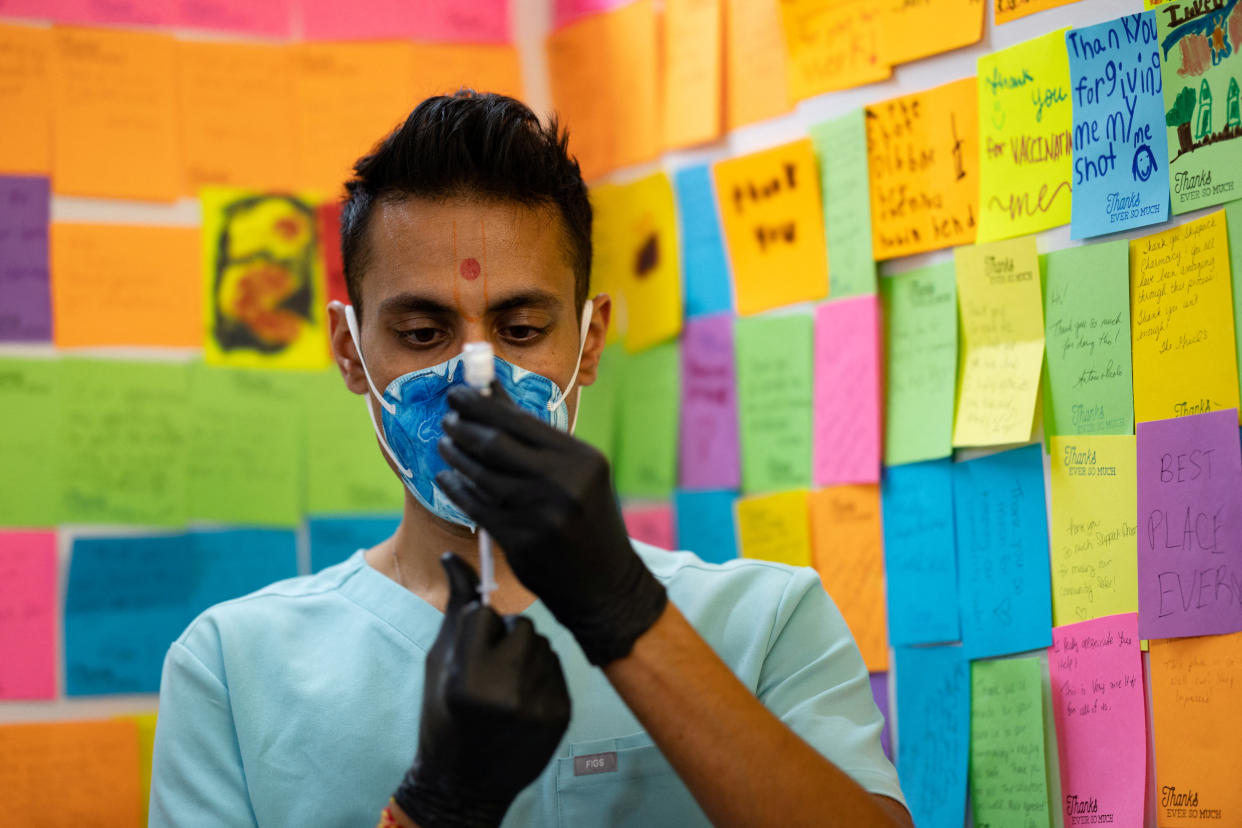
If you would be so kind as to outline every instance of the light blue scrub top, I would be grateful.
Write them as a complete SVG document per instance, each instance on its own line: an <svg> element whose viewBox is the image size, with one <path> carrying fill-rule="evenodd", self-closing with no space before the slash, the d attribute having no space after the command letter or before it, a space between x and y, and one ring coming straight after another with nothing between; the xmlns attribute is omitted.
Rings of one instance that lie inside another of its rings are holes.
<svg viewBox="0 0 1242 828"><path fill-rule="evenodd" d="M361 550L342 563L311 576L289 579L205 611L170 648L163 670L153 763L150 826L373 826L412 761L417 747L425 655L441 627L442 613L365 563ZM872 697L863 660L843 620L814 571L749 559L709 565L690 553L669 552L634 541L634 547L666 587L673 602L748 688L793 730L867 789L904 802L895 771L880 747L882 719ZM572 719L565 738L543 774L516 798L504 826L693 826L710 824L686 788L600 670L590 666L570 634L538 600L523 612L549 640L561 659L572 700ZM617 751L616 771L575 776L573 756Z"/></svg>

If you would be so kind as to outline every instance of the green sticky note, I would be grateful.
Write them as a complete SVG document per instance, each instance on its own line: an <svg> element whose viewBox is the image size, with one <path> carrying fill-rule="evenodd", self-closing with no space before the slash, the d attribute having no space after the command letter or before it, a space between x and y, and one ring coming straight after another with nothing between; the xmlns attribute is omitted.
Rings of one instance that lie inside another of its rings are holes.
<svg viewBox="0 0 1242 828"><path fill-rule="evenodd" d="M189 430L189 367L186 363L124 361L74 358L62 360L61 377L62 438L57 444L57 464L63 477L62 520L71 523L112 523L167 526L184 524L188 518L186 453Z"/></svg>
<svg viewBox="0 0 1242 828"><path fill-rule="evenodd" d="M1232 280L1235 321L1235 335L1240 386L1242 383L1242 201L1235 201L1226 206L1225 210L1230 252L1230 263Z"/></svg>
<svg viewBox="0 0 1242 828"><path fill-rule="evenodd" d="M4 469L5 482L0 487L0 526L53 527L60 521L60 478L56 472L56 446L61 438L61 363L55 360L13 359L0 359L0 410L3 414L3 427L0 431L0 468Z"/></svg>
<svg viewBox="0 0 1242 828"><path fill-rule="evenodd" d="M403 509L405 488L397 474L387 463L366 409L366 397L352 393L346 386L338 370L334 367L326 371L302 375L302 385L306 455L305 509L311 515L400 513Z"/></svg>
<svg viewBox="0 0 1242 828"><path fill-rule="evenodd" d="M879 283L885 323L885 464L890 466L944 457L951 455L957 363L957 315L955 268L951 261L884 278Z"/></svg>
<svg viewBox="0 0 1242 828"><path fill-rule="evenodd" d="M575 426L575 436L595 446L612 462L616 457L617 423L617 402L623 374L625 354L623 346L618 343L606 347L602 353L595 382L589 386L583 387L579 397L577 418Z"/></svg>
<svg viewBox="0 0 1242 828"><path fill-rule="evenodd" d="M235 524L294 526L301 520L302 466L302 395L299 375L293 373L209 366L199 363L192 366L190 433L187 466L191 518Z"/></svg>
<svg viewBox="0 0 1242 828"><path fill-rule="evenodd" d="M876 267L873 259L865 112L860 108L837 118L811 126L809 130L819 165L829 267L829 298L834 299L876 292Z"/></svg>
<svg viewBox="0 0 1242 828"><path fill-rule="evenodd" d="M803 488L811 486L812 450L813 350L813 319L809 314L739 318L735 327L735 340L743 491L748 494Z"/></svg>
<svg viewBox="0 0 1242 828"><path fill-rule="evenodd" d="M971 705L970 794L976 825L1049 825L1050 816L1045 761L1042 685L1043 668L1038 657L971 662Z"/></svg>
<svg viewBox="0 0 1242 828"><path fill-rule="evenodd" d="M1126 435L1134 432L1134 416L1129 303L1129 244L1124 240L1061 249L1044 256L1044 280L1046 371L1044 410L1045 431L1049 435Z"/></svg>
<svg viewBox="0 0 1242 828"><path fill-rule="evenodd" d="M671 495L676 482L677 460L677 435L679 404L679 344L672 342L627 355L623 363L623 374L618 392L618 424L615 469L616 488L621 496L665 498Z"/></svg>

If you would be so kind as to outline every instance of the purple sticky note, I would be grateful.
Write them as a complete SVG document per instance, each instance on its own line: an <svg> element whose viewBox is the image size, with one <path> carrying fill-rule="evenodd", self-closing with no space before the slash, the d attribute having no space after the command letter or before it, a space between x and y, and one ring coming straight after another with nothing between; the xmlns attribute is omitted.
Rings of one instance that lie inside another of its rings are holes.
<svg viewBox="0 0 1242 828"><path fill-rule="evenodd" d="M888 692L888 672L874 672L869 674L871 690L876 703L884 720L883 728L881 734L881 745L886 756L891 760L892 756L890 736Z"/></svg>
<svg viewBox="0 0 1242 828"><path fill-rule="evenodd" d="M0 176L0 341L46 342L51 340L51 315L48 264L49 183L46 177L16 177Z"/></svg>
<svg viewBox="0 0 1242 828"><path fill-rule="evenodd" d="M1242 631L1242 460L1236 408L1177 418L1137 424L1139 632L1141 638L1166 638L1220 634Z"/></svg>
<svg viewBox="0 0 1242 828"><path fill-rule="evenodd" d="M740 486L740 472L736 374L735 368L733 322L729 313L698 317L686 321L681 340L682 370L682 389L680 435L680 487L688 489L731 489Z"/></svg>

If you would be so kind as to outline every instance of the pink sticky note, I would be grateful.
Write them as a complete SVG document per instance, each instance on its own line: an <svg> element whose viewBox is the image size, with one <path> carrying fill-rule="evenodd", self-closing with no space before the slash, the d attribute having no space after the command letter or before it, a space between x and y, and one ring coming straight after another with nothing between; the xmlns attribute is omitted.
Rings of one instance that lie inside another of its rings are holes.
<svg viewBox="0 0 1242 828"><path fill-rule="evenodd" d="M56 532L0 532L0 699L52 699L55 695L55 671L54 667L56 600Z"/></svg>
<svg viewBox="0 0 1242 828"><path fill-rule="evenodd" d="M1143 824L1146 765L1146 719L1143 676L1136 613L1102 617L1053 629L1049 664L1066 826L1102 823L1137 826Z"/></svg>
<svg viewBox="0 0 1242 828"><path fill-rule="evenodd" d="M728 313L691 318L685 324L681 341L682 393L680 413L679 465L681 486L688 489L721 489L738 488L740 480L737 392L732 318Z"/></svg>
<svg viewBox="0 0 1242 828"><path fill-rule="evenodd" d="M880 380L879 357L880 344L878 306L875 295L865 295L828 302L816 308L815 329L814 439L814 482L821 486L878 482L881 452Z"/></svg>
<svg viewBox="0 0 1242 828"><path fill-rule="evenodd" d="M116 2L109 0L56 0L52 4L52 10L42 16L51 16L54 21L66 23L85 24L169 26L176 24L174 4L163 0L123 0Z"/></svg>
<svg viewBox="0 0 1242 828"><path fill-rule="evenodd" d="M662 504L653 506L630 507L623 510L623 517L628 534L633 538L660 548L670 550L676 548L674 515L671 505Z"/></svg>
<svg viewBox="0 0 1242 828"><path fill-rule="evenodd" d="M304 35L306 40L350 40L407 38L419 40L466 43L504 43L510 41L508 0L455 0L451 3L440 0L353 0L345 4L338 0L300 0Z"/></svg>
<svg viewBox="0 0 1242 828"><path fill-rule="evenodd" d="M293 0L265 0L258 2L251 0L180 0L175 7L178 25L193 28L254 34L283 38L288 38L292 32Z"/></svg>

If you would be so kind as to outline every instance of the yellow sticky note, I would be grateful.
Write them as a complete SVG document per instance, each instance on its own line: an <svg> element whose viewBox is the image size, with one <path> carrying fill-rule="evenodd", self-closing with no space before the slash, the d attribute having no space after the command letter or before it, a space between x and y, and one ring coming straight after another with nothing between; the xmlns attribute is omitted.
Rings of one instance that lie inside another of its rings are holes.
<svg viewBox="0 0 1242 828"><path fill-rule="evenodd" d="M742 498L737 501L737 525L740 551L743 557L774 561L800 567L810 566L812 562L808 513L808 494L806 490L792 490L781 493Z"/></svg>
<svg viewBox="0 0 1242 828"><path fill-rule="evenodd" d="M724 0L725 18L724 30L725 50L725 122L728 130L780 116L790 111L793 103L787 86L786 63L787 58L778 0Z"/></svg>
<svg viewBox="0 0 1242 828"><path fill-rule="evenodd" d="M1069 63L1062 28L980 58L977 65L980 170L980 219L977 241L984 242L1036 232L1069 223L1071 215L1072 123Z"/></svg>
<svg viewBox="0 0 1242 828"><path fill-rule="evenodd" d="M881 8L881 35L884 40L884 56L894 65L941 53L978 42L982 38L985 15L985 4L979 0L923 0L917 3L904 2L883 4Z"/></svg>
<svg viewBox="0 0 1242 828"><path fill-rule="evenodd" d="M809 505L814 566L820 574L825 588L840 610L858 646L869 672L888 670L887 626L885 605L882 527L879 485L872 484L832 487L812 492L809 498Z"/></svg>
<svg viewBox="0 0 1242 828"><path fill-rule="evenodd" d="M1109 615L1137 612L1137 481L1135 436L1131 435L1053 436L1049 438L1051 514L1050 548L1053 626L1061 626Z"/></svg>
<svg viewBox="0 0 1242 828"><path fill-rule="evenodd" d="M955 249L961 341L953 439L954 447L996 445L1026 442L1030 438L1043 358L1044 332L1038 254L1033 236L985 245L962 247Z"/></svg>
<svg viewBox="0 0 1242 828"><path fill-rule="evenodd" d="M1076 2L1078 0L992 0L996 24L1003 24L1040 11Z"/></svg>
<svg viewBox="0 0 1242 828"><path fill-rule="evenodd" d="M811 139L807 138L756 153L718 162L713 167L717 197L732 270L738 313L746 315L793 303L821 299L828 294L828 272L818 172Z"/></svg>
<svg viewBox="0 0 1242 828"><path fill-rule="evenodd" d="M0 86L0 110L9 126L0 130L0 174L47 174L51 171L52 115L50 67L52 50L50 31L43 28L0 25L0 76L5 80Z"/></svg>
<svg viewBox="0 0 1242 828"><path fill-rule="evenodd" d="M328 364L323 267L319 250L314 207L309 197L290 194L268 194L221 188L203 189L202 262L204 357L207 364L288 369L318 369Z"/></svg>
<svg viewBox="0 0 1242 828"><path fill-rule="evenodd" d="M1222 209L1180 226L1132 241L1130 260L1131 327L1135 421L1140 422L1239 407L1239 392L1226 217Z"/></svg>
<svg viewBox="0 0 1242 828"><path fill-rule="evenodd" d="M720 0L666 0L661 40L663 68L662 91L664 142L665 148L680 148L710 141L719 136L722 128L722 67L721 58L722 36L722 13Z"/></svg>
<svg viewBox="0 0 1242 828"><path fill-rule="evenodd" d="M885 39L881 31L882 6L872 0L781 0L780 5L784 35L788 56L787 70L790 95L797 101L825 93L879 81L891 76L891 65L884 52Z"/></svg>
<svg viewBox="0 0 1242 828"><path fill-rule="evenodd" d="M139 806L142 816L142 825L147 823L150 794L153 748L157 719L157 712L151 712L118 716L114 718L124 721L131 721L136 725L139 745Z"/></svg>

